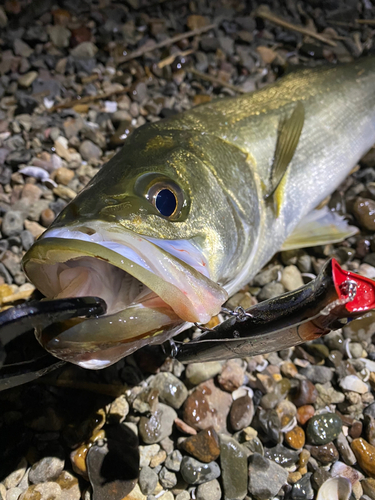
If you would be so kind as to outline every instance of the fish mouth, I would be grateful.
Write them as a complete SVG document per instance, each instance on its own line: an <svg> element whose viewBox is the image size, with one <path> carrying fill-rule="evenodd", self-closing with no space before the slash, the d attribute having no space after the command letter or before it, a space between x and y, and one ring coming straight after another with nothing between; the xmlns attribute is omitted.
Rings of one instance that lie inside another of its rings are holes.
<svg viewBox="0 0 375 500"><path fill-rule="evenodd" d="M87 224L49 229L24 256L23 264L26 275L47 298L98 296L107 302L107 314L98 318L80 318L55 324L35 334L43 347L55 356L86 368L97 369L106 367L147 344L161 343L186 328L189 323L197 322L205 323L218 312L227 298L226 291L209 278L207 262L198 248L186 240L158 240L144 237L122 227L112 225L108 230L106 222L94 221Z"/></svg>

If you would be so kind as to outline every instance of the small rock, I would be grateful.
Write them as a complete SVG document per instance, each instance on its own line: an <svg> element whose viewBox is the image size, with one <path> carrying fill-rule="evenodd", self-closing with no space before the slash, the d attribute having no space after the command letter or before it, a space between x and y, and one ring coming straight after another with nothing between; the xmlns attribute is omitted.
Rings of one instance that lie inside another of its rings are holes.
<svg viewBox="0 0 375 500"><path fill-rule="evenodd" d="M140 467L145 467L149 465L152 458L153 457L158 453L160 449L160 445L156 444L153 444L149 446L139 446L140 460Z"/></svg>
<svg viewBox="0 0 375 500"><path fill-rule="evenodd" d="M371 231L375 231L375 200L358 197L355 201L353 207L353 212L359 223L364 229Z"/></svg>
<svg viewBox="0 0 375 500"><path fill-rule="evenodd" d="M5 487L5 488L9 489L17 487L26 473L27 466L27 462L25 458L22 458L18 465L16 466L15 470L6 477L2 481Z"/></svg>
<svg viewBox="0 0 375 500"><path fill-rule="evenodd" d="M159 396L160 400L167 404L175 409L179 409L187 398L188 392L184 384L176 377L172 373L166 372L161 372L154 377L149 384L151 388L159 390Z"/></svg>
<svg viewBox="0 0 375 500"><path fill-rule="evenodd" d="M338 436L336 440L336 445L342 459L347 465L354 465L357 461L355 456L351 448L347 439L343 433L341 432Z"/></svg>
<svg viewBox="0 0 375 500"><path fill-rule="evenodd" d="M330 470L332 477L344 477L348 479L353 485L358 481L364 478L363 474L357 470L343 463L343 462L338 461L333 464Z"/></svg>
<svg viewBox="0 0 375 500"><path fill-rule="evenodd" d="M332 442L326 444L318 446L313 446L309 449L312 456L324 465L326 465L336 461L339 459L339 454L336 448Z"/></svg>
<svg viewBox="0 0 375 500"><path fill-rule="evenodd" d="M60 500L62 497L61 487L57 483L53 482L46 482L41 484L33 485L29 486L27 490L23 493L21 495L18 500Z"/></svg>
<svg viewBox="0 0 375 500"><path fill-rule="evenodd" d="M299 480L293 485L291 496L293 500L312 500L314 497L314 491L311 484L311 480L312 472L307 473Z"/></svg>
<svg viewBox="0 0 375 500"><path fill-rule="evenodd" d="M139 485L141 490L144 495L149 495L153 493L157 485L158 481L158 476L156 472L151 468L146 466L140 470L139 479Z"/></svg>
<svg viewBox="0 0 375 500"><path fill-rule="evenodd" d="M297 426L294 427L294 428L285 434L285 442L292 448L297 450L303 447L305 443L305 433L301 427Z"/></svg>
<svg viewBox="0 0 375 500"><path fill-rule="evenodd" d="M304 425L310 418L314 416L315 412L314 406L310 405L303 405L298 408L297 413L297 421L300 425Z"/></svg>
<svg viewBox="0 0 375 500"><path fill-rule="evenodd" d="M95 44L89 41L86 41L81 43L71 50L70 52L73 57L77 59L89 59L94 58L98 50L98 49Z"/></svg>
<svg viewBox="0 0 375 500"><path fill-rule="evenodd" d="M129 405L125 397L126 396L119 396L112 402L109 408L108 415L107 417L110 423L122 423L125 419L129 412Z"/></svg>
<svg viewBox="0 0 375 500"><path fill-rule="evenodd" d="M292 397L292 401L297 407L311 404L315 403L318 396L318 392L313 383L308 380L300 380L296 393Z"/></svg>
<svg viewBox="0 0 375 500"><path fill-rule="evenodd" d="M277 495L283 485L287 482L288 472L279 465L264 457L257 453L255 453L249 457L249 480L248 489L251 494L259 500L267 500Z"/></svg>
<svg viewBox="0 0 375 500"><path fill-rule="evenodd" d="M165 467L163 467L160 472L159 475L159 479L162 486L166 489L172 489L177 483L177 478L175 473L170 471Z"/></svg>
<svg viewBox="0 0 375 500"><path fill-rule="evenodd" d="M73 171L65 167L61 167L54 171L54 180L59 184L68 185L70 181L74 178L74 174L75 175Z"/></svg>
<svg viewBox="0 0 375 500"><path fill-rule="evenodd" d="M187 381L194 386L214 377L221 372L223 363L219 361L211 361L204 363L196 363L188 364L185 371L185 376Z"/></svg>
<svg viewBox="0 0 375 500"><path fill-rule="evenodd" d="M328 381L332 380L334 373L331 369L325 366L315 365L309 365L309 366L300 370L301 375L304 375L307 379L313 383L319 383L323 384Z"/></svg>
<svg viewBox="0 0 375 500"><path fill-rule="evenodd" d="M14 39L14 50L15 54L26 58L29 58L34 51L31 47L19 38Z"/></svg>
<svg viewBox="0 0 375 500"><path fill-rule="evenodd" d="M272 298L277 297L285 292L285 288L284 287L281 283L277 282L271 282L264 286L257 296L257 298L261 301L267 300Z"/></svg>
<svg viewBox="0 0 375 500"><path fill-rule="evenodd" d="M50 226L56 217L54 212L49 208L46 208L41 212L40 217L41 224L46 228ZM21 233L21 237L22 239L22 235Z"/></svg>
<svg viewBox="0 0 375 500"><path fill-rule="evenodd" d="M16 487L12 488L10 488L6 493L6 499L4 497L4 500L17 500L23 492L24 491L20 488Z"/></svg>
<svg viewBox="0 0 375 500"><path fill-rule="evenodd" d="M368 496L371 500L374 500L375 498L375 479L371 478L366 478L365 480L361 481L361 483L363 490L364 494Z"/></svg>
<svg viewBox="0 0 375 500"><path fill-rule="evenodd" d="M286 290L287 291L293 291L305 285L302 278L301 273L297 267L293 265L289 265L284 268L282 272L281 279L280 281Z"/></svg>
<svg viewBox="0 0 375 500"><path fill-rule="evenodd" d="M183 409L183 420L189 425L197 430L201 430L213 426L218 433L223 432L226 428L226 423L232 400L231 395L221 390L215 386L213 379L199 385L187 399L184 404Z"/></svg>
<svg viewBox="0 0 375 500"><path fill-rule="evenodd" d="M150 466L151 468L155 468L159 466L163 463L164 463L167 457L166 451L162 449L155 455L151 458L150 462Z"/></svg>
<svg viewBox="0 0 375 500"><path fill-rule="evenodd" d="M362 438L352 440L351 447L357 459L360 466L370 477L375 478L375 447L370 444Z"/></svg>
<svg viewBox="0 0 375 500"><path fill-rule="evenodd" d="M180 471L183 478L188 484L192 485L196 485L204 483L220 477L220 469L219 465L215 462L205 463L200 462L194 458L188 457L184 457L181 463L181 467Z"/></svg>
<svg viewBox="0 0 375 500"><path fill-rule="evenodd" d="M218 382L221 388L226 391L232 392L242 385L244 381L244 377L245 371L244 367L239 364L235 359L232 359L227 361L223 367L221 372L218 376Z"/></svg>
<svg viewBox="0 0 375 500"><path fill-rule="evenodd" d="M55 456L51 456L43 458L32 466L29 473L29 481L34 484L42 483L56 479L60 475L64 468L65 462L64 460Z"/></svg>
<svg viewBox="0 0 375 500"><path fill-rule="evenodd" d="M250 425L254 415L254 405L252 399L248 394L235 400L232 405L230 411L230 422L233 430L238 431Z"/></svg>
<svg viewBox="0 0 375 500"><path fill-rule="evenodd" d="M260 272L253 278L252 283L255 286L262 286L262 287L278 279L279 273L281 274L282 266L278 265L270 267L269 267L264 270Z"/></svg>
<svg viewBox="0 0 375 500"><path fill-rule="evenodd" d="M199 460L206 463L216 460L220 454L219 439L217 434L213 427L207 429L200 432L196 435L190 437L183 441L181 445L184 450Z"/></svg>
<svg viewBox="0 0 375 500"><path fill-rule="evenodd" d="M366 383L363 382L360 378L355 375L349 375L341 379L339 384L342 389L359 393L360 394L364 394L368 392L369 388Z"/></svg>
<svg viewBox="0 0 375 500"><path fill-rule="evenodd" d="M22 75L18 78L18 83L21 87L25 87L26 88L31 86L38 76L38 73L35 71L31 71Z"/></svg>
<svg viewBox="0 0 375 500"><path fill-rule="evenodd" d="M312 443L318 445L323 445L328 443L334 439L340 434L342 427L342 422L339 416L333 413L323 413L325 414L316 415L309 420L307 426L306 432L308 440Z"/></svg>
<svg viewBox="0 0 375 500"><path fill-rule="evenodd" d="M103 154L101 149L95 144L91 141L89 140L85 140L80 144L79 149L79 151L81 155L84 160L89 161L92 159L100 159L101 155Z"/></svg>
<svg viewBox="0 0 375 500"><path fill-rule="evenodd" d="M176 472L178 472L180 469L182 458L181 452L178 450L174 450L167 458L165 462L165 467L170 470Z"/></svg>
<svg viewBox="0 0 375 500"><path fill-rule="evenodd" d="M48 26L48 33L53 44L58 48L64 48L69 46L69 45L71 34L70 30L65 27L61 25L56 25L52 26Z"/></svg>
<svg viewBox="0 0 375 500"><path fill-rule="evenodd" d="M62 492L61 500L80 500L81 496L81 493L78 481L79 480L70 473L64 470L60 475L55 481L61 488L61 494Z"/></svg>
<svg viewBox="0 0 375 500"><path fill-rule="evenodd" d="M221 434L220 437L220 460L222 472L222 481L225 499L241 500L245 497L247 490L247 455L243 446L237 442L234 438Z"/></svg>
<svg viewBox="0 0 375 500"><path fill-rule="evenodd" d="M291 450L280 444L278 444L272 448L264 448L264 456L279 465L283 467L289 467L293 465L297 462L299 458L299 454L295 451Z"/></svg>
<svg viewBox="0 0 375 500"><path fill-rule="evenodd" d="M139 432L141 437L145 443L150 444L157 443L171 434L174 421L177 416L176 412L171 408L165 404L159 403L155 412L149 418L142 416L139 423Z"/></svg>
<svg viewBox="0 0 375 500"><path fill-rule="evenodd" d="M17 211L9 210L3 217L1 229L4 236L9 237L19 235L23 231L24 227L24 218L21 212Z"/></svg>
<svg viewBox="0 0 375 500"><path fill-rule="evenodd" d="M221 489L219 481L215 478L214 480L198 485L196 492L196 500L220 500L222 497ZM185 499L189 500L190 496Z"/></svg>

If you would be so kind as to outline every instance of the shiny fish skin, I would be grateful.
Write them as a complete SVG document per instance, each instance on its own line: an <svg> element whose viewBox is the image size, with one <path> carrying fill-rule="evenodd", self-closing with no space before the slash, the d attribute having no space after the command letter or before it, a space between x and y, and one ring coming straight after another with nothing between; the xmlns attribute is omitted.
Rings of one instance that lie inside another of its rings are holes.
<svg viewBox="0 0 375 500"><path fill-rule="evenodd" d="M99 241L103 234L113 235L126 246L134 235L139 235L140 244L149 249L135 259L149 270L155 260L162 266L155 281L147 274L147 287L155 291L176 313L176 304L173 300L173 289L169 289L166 300L163 290L171 286L167 283L159 284L164 272L186 298L186 306L177 312L182 322L169 335L184 327L183 321L203 320L218 312L227 295L220 288L231 294L249 281L280 247L299 221L339 185L361 157L375 142L375 60L367 58L355 63L326 69L305 70L291 74L273 85L251 94L219 100L198 107L169 119L141 127L128 138L122 150L109 161L60 215L43 237L26 255L24 261L25 270L33 282L47 295L51 296L57 279L40 272L67 260L80 257L78 251L66 250L69 240L84 239L81 252L113 263L113 255ZM274 201L266 198L272 181L273 163L281 126L293 113L299 103L303 105L304 119L301 135L280 187L277 213ZM160 216L142 189L145 181L155 175L177 184L185 195L180 217L175 220ZM126 253L126 270L118 260L115 265L132 274L128 264L133 258ZM151 339L156 342L164 340L161 326ZM184 288L182 272L189 276L189 290ZM127 354L141 345L135 340L129 348ZM135 245L132 252L139 253Z"/></svg>

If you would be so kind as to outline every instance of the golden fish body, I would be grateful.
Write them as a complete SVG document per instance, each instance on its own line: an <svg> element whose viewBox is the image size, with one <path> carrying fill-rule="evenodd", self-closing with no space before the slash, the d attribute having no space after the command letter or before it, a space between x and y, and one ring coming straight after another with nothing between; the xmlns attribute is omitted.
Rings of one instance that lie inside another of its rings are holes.
<svg viewBox="0 0 375 500"><path fill-rule="evenodd" d="M147 343L159 343L183 329L191 322L205 322L219 312L228 295L240 289L280 248L299 222L339 185L362 156L375 142L375 60L368 58L355 63L327 69L305 70L289 75L271 86L250 94L206 104L166 120L143 126L130 136L122 150L105 165L82 192L68 205L42 237L25 255L24 268L31 281L48 297L95 295L103 297L109 306L109 314L103 318L80 321L38 334L40 342L55 355L89 368L102 368Z"/></svg>

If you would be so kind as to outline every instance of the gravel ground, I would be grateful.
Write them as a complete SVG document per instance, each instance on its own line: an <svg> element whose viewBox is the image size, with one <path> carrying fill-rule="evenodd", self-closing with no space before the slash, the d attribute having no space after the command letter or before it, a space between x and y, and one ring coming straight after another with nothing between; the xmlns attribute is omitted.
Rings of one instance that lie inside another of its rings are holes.
<svg viewBox="0 0 375 500"><path fill-rule="evenodd" d="M173 500L266 499L270 498L303 499L321 498L375 500L375 373L374 316L369 315L316 342L263 356L182 366L177 360L159 358L152 349L145 349L100 372L88 372L71 365L30 385L0 393L0 500L154 499ZM0 206L1 228L0 255L0 304L3 309L37 294L21 271L21 256L74 196L118 149L133 129L216 98L259 89L296 67L346 62L375 51L373 40L375 5L371 0L268 2L269 11L256 12L258 2L224 1L142 1L32 1L6 0L0 7ZM373 148L326 203L360 229L359 234L340 244L279 253L245 288L230 299L228 307L245 307L295 288L314 277L328 257L334 256L344 268L375 278L375 152ZM9 348L9 360L16 363L36 348L32 337L17 352ZM280 26L280 17L290 25Z"/></svg>

